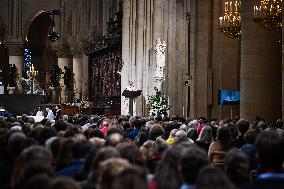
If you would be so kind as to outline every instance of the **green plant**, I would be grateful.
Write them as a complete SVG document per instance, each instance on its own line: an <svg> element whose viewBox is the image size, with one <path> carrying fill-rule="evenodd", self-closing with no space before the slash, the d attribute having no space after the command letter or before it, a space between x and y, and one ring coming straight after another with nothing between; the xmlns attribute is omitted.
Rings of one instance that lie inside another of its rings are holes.
<svg viewBox="0 0 284 189"><path fill-rule="evenodd" d="M163 93L156 88L154 88L155 90L155 94L151 95L148 99L149 99L149 104L150 110L149 114L154 117L156 116L160 116L164 117L167 116L167 112L170 108L169 104L168 106L168 101L166 97L165 98L165 93Z"/></svg>

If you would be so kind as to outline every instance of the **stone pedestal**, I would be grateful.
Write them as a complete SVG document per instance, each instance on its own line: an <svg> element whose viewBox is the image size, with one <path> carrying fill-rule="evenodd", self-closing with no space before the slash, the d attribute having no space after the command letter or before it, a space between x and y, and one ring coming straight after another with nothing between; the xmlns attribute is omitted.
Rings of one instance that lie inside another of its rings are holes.
<svg viewBox="0 0 284 189"><path fill-rule="evenodd" d="M51 87L52 93L52 103L56 104L60 104L61 102L61 87Z"/></svg>

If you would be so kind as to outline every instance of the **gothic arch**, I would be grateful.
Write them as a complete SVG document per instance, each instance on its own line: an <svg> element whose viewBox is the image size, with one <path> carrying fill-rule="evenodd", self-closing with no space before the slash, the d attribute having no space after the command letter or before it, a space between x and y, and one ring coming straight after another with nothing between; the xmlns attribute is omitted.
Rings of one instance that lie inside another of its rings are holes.
<svg viewBox="0 0 284 189"><path fill-rule="evenodd" d="M22 37L24 42L28 42L28 34L30 27L32 23L37 17L45 12L45 10L41 9L43 10L38 10L33 13L28 19L24 26L22 33Z"/></svg>

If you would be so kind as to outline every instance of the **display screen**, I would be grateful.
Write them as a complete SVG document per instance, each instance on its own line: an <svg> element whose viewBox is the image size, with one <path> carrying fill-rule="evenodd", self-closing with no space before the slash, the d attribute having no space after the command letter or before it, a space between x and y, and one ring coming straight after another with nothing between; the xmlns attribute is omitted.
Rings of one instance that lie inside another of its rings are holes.
<svg viewBox="0 0 284 189"><path fill-rule="evenodd" d="M0 85L0 94L4 94L4 88L5 90L4 86L5 85Z"/></svg>
<svg viewBox="0 0 284 189"><path fill-rule="evenodd" d="M240 91L238 90L220 90L219 93L219 104L222 105L236 105L240 104Z"/></svg>

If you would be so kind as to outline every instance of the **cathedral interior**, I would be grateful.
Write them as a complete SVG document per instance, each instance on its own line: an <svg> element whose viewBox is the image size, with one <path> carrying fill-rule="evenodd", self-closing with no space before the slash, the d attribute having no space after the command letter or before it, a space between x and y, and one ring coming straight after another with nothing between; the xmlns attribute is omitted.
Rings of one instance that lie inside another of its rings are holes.
<svg viewBox="0 0 284 189"><path fill-rule="evenodd" d="M60 104L87 101L93 103L93 113L128 115L129 100L121 94L130 82L143 93L134 100L133 115L148 116L148 97L155 92L155 87L159 84L160 90L166 95L170 106L169 114L187 117L203 117L222 119L236 116L247 119L254 119L257 115L271 121L284 117L284 88L282 82L284 78L282 63L284 59L282 35L282 2L270 7L270 14L274 14L273 19L269 20L269 10L258 9L262 0L245 0L228 2L224 0L0 0L0 75L7 94L36 93L45 94L45 104ZM239 98L233 103L223 103L221 94L226 91L232 92ZM23 84L26 78L32 78L33 86L28 88ZM165 45L160 60L157 55L160 48L158 41ZM157 76L157 69L161 67L161 76Z"/></svg>

